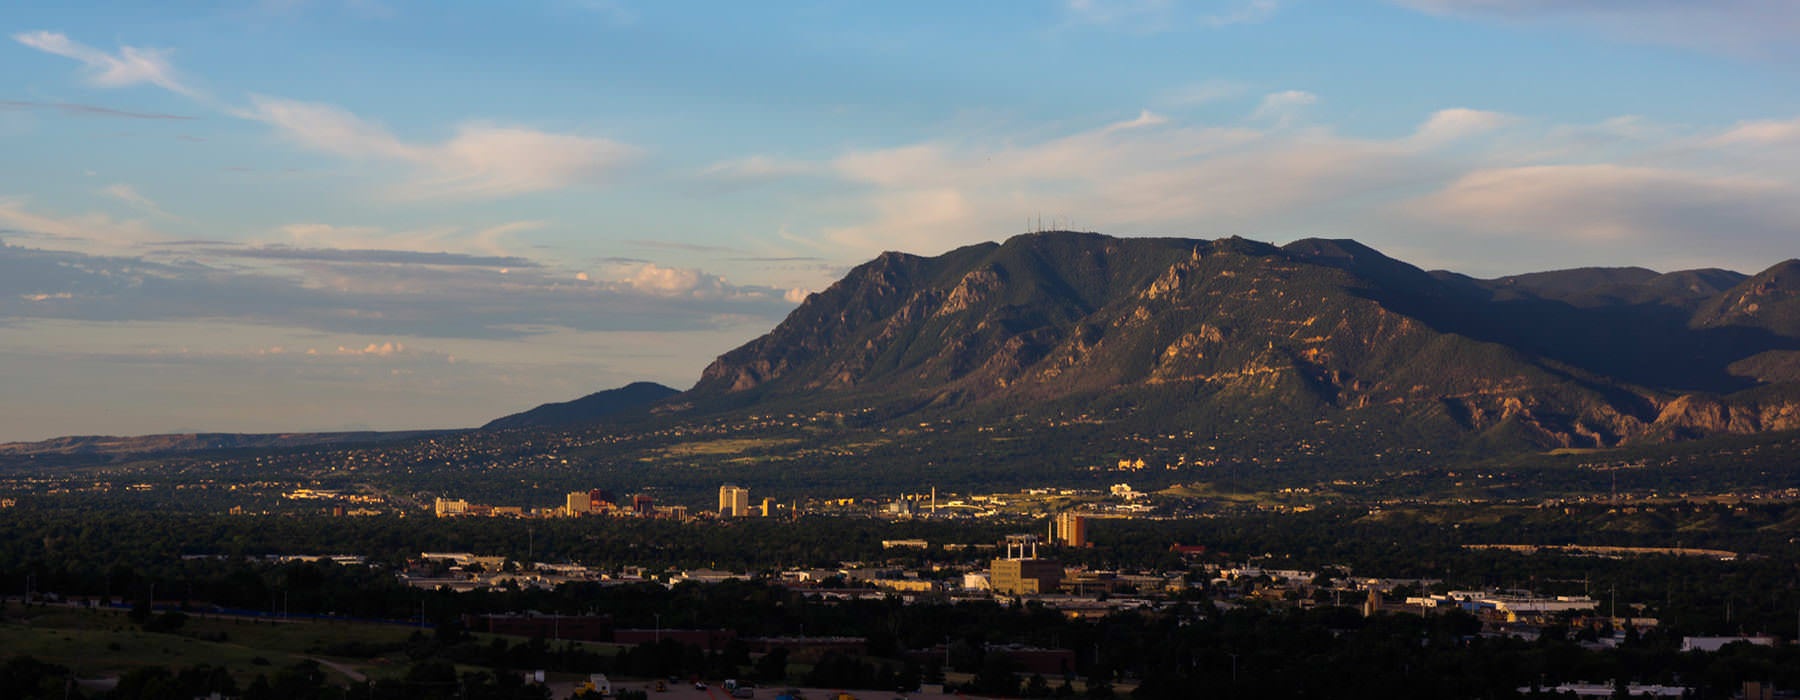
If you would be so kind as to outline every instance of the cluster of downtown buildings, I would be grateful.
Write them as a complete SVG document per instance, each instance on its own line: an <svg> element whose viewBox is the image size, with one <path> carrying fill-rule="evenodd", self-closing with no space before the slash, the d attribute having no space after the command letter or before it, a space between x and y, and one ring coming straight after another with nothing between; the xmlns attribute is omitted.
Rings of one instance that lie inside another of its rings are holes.
<svg viewBox="0 0 1800 700"><path fill-rule="evenodd" d="M783 508L771 498L765 498L758 504L752 504L748 489L734 484L720 486L717 512L692 513L686 505L659 505L650 494L635 494L623 500L616 499L612 493L602 489L568 492L561 506L549 507L499 506L471 503L462 499L436 498L433 513L438 517L574 518L591 516L612 517L664 518L685 521L704 515L723 518L774 517Z"/></svg>

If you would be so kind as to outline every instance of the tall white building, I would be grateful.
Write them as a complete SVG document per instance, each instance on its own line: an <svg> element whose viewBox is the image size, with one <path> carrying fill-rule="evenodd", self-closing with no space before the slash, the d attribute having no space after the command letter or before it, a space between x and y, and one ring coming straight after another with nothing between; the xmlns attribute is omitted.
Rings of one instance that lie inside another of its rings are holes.
<svg viewBox="0 0 1800 700"><path fill-rule="evenodd" d="M746 517L749 513L750 505L748 489L732 484L725 484L720 487L719 494L719 515L726 517Z"/></svg>
<svg viewBox="0 0 1800 700"><path fill-rule="evenodd" d="M566 513L571 517L575 517L587 514L592 510L592 501L589 491L575 491L567 494L565 508Z"/></svg>

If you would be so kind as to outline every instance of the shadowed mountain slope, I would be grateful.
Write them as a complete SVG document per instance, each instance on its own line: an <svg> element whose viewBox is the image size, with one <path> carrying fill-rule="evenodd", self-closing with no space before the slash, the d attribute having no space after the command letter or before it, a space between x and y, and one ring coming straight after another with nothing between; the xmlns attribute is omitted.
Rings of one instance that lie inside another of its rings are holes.
<svg viewBox="0 0 1800 700"><path fill-rule="evenodd" d="M943 416L1075 415L1104 406L1147 426L1225 433L1356 422L1374 433L1413 435L1438 445L1597 445L1716 432L1800 427L1787 393L1760 391L1754 421L1730 419L1734 393L1792 379L1799 324L1791 324L1793 264L1750 278L1717 269L1663 274L1636 268L1574 270L1487 280L1421 270L1353 241L1310 239L1279 247L1242 239L1115 238L1091 233L1051 232L961 248L933 258L886 252L808 299L772 332L718 358L680 400L690 410L813 408ZM1725 412L1680 409L1685 405L1725 406Z"/></svg>

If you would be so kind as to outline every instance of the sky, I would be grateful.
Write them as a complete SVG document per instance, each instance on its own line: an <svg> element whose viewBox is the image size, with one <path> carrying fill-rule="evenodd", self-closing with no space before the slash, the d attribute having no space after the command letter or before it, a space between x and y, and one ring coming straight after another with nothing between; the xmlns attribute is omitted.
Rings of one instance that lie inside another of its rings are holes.
<svg viewBox="0 0 1800 700"><path fill-rule="evenodd" d="M0 442L68 435L453 428L643 379L686 389L714 357L768 331L808 294L886 249L929 255L1042 227L1199 238L1354 238L1412 264L1485 277L1591 265L1758 270L1800 254L1800 22L1800 3L1784 0L1106 0L690 2L680 0L125 2L13 0L0 23Z"/></svg>

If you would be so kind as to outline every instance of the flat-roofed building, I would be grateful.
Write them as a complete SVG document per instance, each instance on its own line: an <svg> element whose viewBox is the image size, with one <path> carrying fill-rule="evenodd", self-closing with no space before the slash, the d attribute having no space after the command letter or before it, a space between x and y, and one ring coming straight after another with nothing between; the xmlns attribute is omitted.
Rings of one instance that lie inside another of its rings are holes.
<svg viewBox="0 0 1800 700"><path fill-rule="evenodd" d="M434 506L436 517L452 517L466 514L470 508L467 500L457 499L446 499L441 497L436 499Z"/></svg>
<svg viewBox="0 0 1800 700"><path fill-rule="evenodd" d="M1006 556L992 560L990 572L991 587L995 593L1013 595L1037 595L1059 591L1063 572L1061 564L1056 560L1037 558L1038 537L1034 535L1008 535Z"/></svg>
<svg viewBox="0 0 1800 700"><path fill-rule="evenodd" d="M745 517L749 515L749 494L748 489L734 484L725 484L720 487L719 494L719 515L726 517Z"/></svg>

